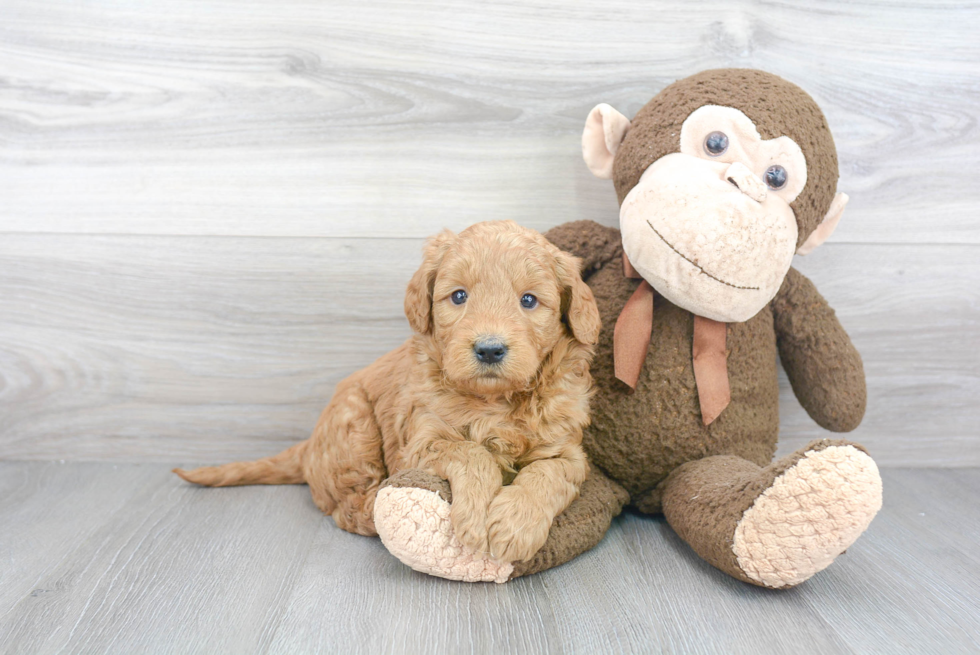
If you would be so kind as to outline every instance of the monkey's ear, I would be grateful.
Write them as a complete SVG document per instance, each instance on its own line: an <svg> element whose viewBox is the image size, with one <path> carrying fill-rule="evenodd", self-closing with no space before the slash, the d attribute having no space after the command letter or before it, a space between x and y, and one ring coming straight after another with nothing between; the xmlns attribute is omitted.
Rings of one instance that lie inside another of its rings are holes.
<svg viewBox="0 0 980 655"><path fill-rule="evenodd" d="M622 114L607 104L603 103L593 108L588 115L582 137L583 158L591 172L599 178L612 179L612 173L614 156L631 125L629 120Z"/></svg>
<svg viewBox="0 0 980 655"><path fill-rule="evenodd" d="M803 256L808 254L826 241L835 230L842 216L845 207L849 199L847 195L843 193L837 193L824 219L798 249L796 254Z"/></svg>
<svg viewBox="0 0 980 655"><path fill-rule="evenodd" d="M431 321L433 290L438 269L445 254L456 238L455 234L448 230L444 231L429 239L423 251L423 262L410 281L407 288L404 303L405 313L413 330L421 334L429 334L432 328Z"/></svg>

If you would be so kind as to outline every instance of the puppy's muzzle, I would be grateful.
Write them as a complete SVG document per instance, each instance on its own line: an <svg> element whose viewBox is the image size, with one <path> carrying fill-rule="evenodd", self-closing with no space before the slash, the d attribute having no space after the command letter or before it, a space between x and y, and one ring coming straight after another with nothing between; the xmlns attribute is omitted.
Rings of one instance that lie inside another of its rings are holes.
<svg viewBox="0 0 980 655"><path fill-rule="evenodd" d="M484 364L492 365L500 363L505 357L507 353L507 347L503 340L497 337L478 339L474 344L473 349L477 360Z"/></svg>

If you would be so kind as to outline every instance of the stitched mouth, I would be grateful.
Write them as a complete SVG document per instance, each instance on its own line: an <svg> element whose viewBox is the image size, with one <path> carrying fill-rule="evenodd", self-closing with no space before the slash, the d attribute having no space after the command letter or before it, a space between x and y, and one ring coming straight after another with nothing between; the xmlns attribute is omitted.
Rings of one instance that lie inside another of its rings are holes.
<svg viewBox="0 0 980 655"><path fill-rule="evenodd" d="M647 224L660 239L679 256L696 268L703 274L712 279L727 286L737 289L744 290L754 290L758 291L760 287L749 287L736 285L721 279L704 270L705 269L686 256L670 243L664 237L652 224L649 220L646 220Z"/></svg>

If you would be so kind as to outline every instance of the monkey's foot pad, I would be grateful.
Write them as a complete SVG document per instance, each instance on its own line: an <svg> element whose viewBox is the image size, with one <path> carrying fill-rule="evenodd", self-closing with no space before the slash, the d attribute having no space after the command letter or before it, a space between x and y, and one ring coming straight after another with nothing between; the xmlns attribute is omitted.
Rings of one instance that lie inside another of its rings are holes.
<svg viewBox="0 0 980 655"><path fill-rule="evenodd" d="M514 569L513 564L499 561L465 546L455 536L450 520L450 504L435 492L413 487L384 487L378 492L374 509L374 519L379 536L388 550L406 565L418 571L443 578L468 582L506 582Z"/></svg>
<svg viewBox="0 0 980 655"><path fill-rule="evenodd" d="M743 515L736 528L733 547L739 565L748 577L765 586L776 588L799 584L826 567L862 534L882 505L882 486L877 466L867 454L851 445L807 451L799 461L774 480Z"/></svg>

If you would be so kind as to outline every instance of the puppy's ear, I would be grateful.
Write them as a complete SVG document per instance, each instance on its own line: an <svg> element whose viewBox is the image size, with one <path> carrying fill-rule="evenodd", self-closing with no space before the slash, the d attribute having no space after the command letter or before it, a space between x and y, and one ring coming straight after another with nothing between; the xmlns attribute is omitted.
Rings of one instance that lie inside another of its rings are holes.
<svg viewBox="0 0 980 655"><path fill-rule="evenodd" d="M455 234L447 229L428 240L423 250L423 262L410 281L407 287L404 304L405 312L412 329L421 334L428 334L432 331L431 315L434 283L438 269L445 254L456 238Z"/></svg>
<svg viewBox="0 0 980 655"><path fill-rule="evenodd" d="M597 343L601 325L599 313L591 288L582 280L580 271L581 267L581 260L565 252L558 251L557 255L558 273L560 282L563 287L562 296L562 316L576 340L584 344L593 345Z"/></svg>

